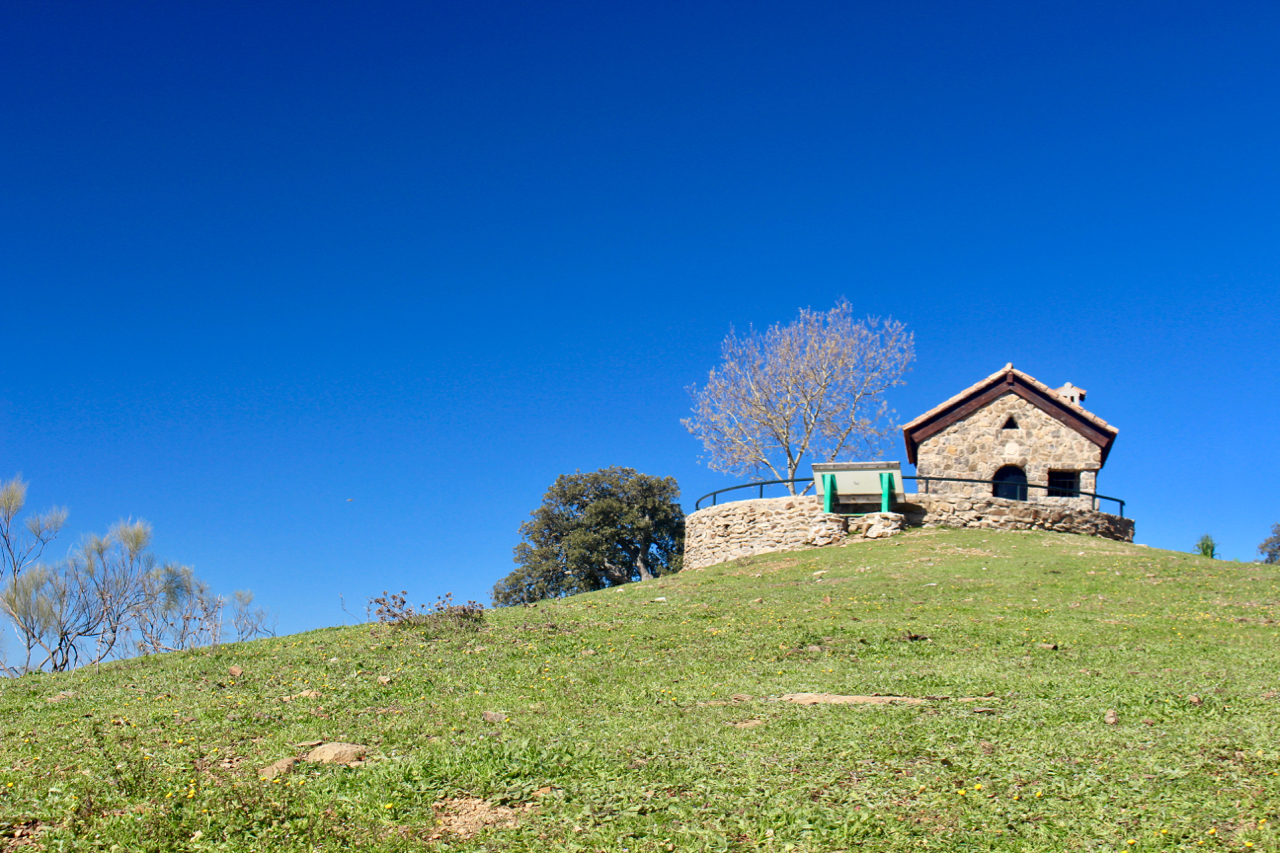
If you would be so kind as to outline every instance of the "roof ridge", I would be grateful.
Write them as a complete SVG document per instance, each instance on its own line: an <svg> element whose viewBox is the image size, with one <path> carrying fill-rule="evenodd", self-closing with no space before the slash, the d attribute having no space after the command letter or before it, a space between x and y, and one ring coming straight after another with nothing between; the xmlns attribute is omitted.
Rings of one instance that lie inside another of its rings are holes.
<svg viewBox="0 0 1280 853"><path fill-rule="evenodd" d="M1114 433L1118 433L1118 429L1087 409L1060 396L1055 390L1021 370L1016 369L1010 361L1001 369L954 395L902 426L904 432L909 431L954 405L961 400L990 385L995 384L1004 376L1015 375L1050 398L1078 413L1102 428Z"/></svg>

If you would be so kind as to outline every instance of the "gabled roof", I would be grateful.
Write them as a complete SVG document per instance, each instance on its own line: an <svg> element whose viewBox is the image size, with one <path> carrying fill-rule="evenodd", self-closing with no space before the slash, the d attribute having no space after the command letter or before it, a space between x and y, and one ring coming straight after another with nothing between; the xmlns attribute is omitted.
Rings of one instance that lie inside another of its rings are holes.
<svg viewBox="0 0 1280 853"><path fill-rule="evenodd" d="M1065 399L1052 389L1025 373L1016 369L1010 364L903 426L903 431L908 459L913 466L916 462L918 444L972 414L1006 393L1014 393L1052 417L1070 427L1101 448L1101 460L1104 464L1119 430L1081 406Z"/></svg>

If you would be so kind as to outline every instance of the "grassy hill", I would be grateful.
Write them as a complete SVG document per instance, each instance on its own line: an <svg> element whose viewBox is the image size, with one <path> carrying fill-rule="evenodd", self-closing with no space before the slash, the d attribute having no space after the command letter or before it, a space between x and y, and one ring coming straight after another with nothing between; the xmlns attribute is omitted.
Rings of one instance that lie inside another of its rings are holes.
<svg viewBox="0 0 1280 853"><path fill-rule="evenodd" d="M1099 540L1034 532L914 531L886 541L751 559L539 606L490 612L482 630L366 625L126 662L59 676L36 675L0 684L0 849L99 850L832 850L1259 850L1280 848L1280 644L1276 624L1279 580L1272 567L1224 562ZM365 745L366 760L355 766L305 762L267 782L258 769L329 740ZM800 705L777 697L800 692L871 696L862 704Z"/></svg>

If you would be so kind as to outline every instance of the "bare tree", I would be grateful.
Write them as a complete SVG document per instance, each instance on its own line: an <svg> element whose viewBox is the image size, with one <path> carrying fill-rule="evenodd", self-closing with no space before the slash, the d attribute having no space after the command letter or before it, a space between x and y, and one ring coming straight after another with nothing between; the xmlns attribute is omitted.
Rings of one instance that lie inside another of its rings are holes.
<svg viewBox="0 0 1280 853"><path fill-rule="evenodd" d="M105 536L88 535L66 560L54 566L25 562L24 570L0 588L0 612L8 617L23 645L24 662L0 669L12 675L43 669L61 671L133 653L150 654L216 645L221 641L226 598L219 596L187 566L171 563L159 565L149 550L153 531L146 521L117 522ZM266 632L267 611L249 608L253 594L245 591L236 594L245 609L236 630L241 637Z"/></svg>
<svg viewBox="0 0 1280 853"><path fill-rule="evenodd" d="M711 371L706 386L688 388L694 401L693 416L681 423L703 443L711 469L742 476L768 470L778 479L793 480L806 454L818 461L873 457L892 428L885 393L904 382L903 377L914 357L914 337L901 322L876 318L854 319L852 305L844 299L827 313L803 309L790 325L774 325L762 334L750 329L744 337L731 330L722 347L722 363Z"/></svg>
<svg viewBox="0 0 1280 853"><path fill-rule="evenodd" d="M29 516L24 525L16 525L17 517L25 507L28 484L18 475L6 482L0 482L0 584L5 581L6 575L11 579L18 577L25 568L38 562L45 547L59 532L65 523L67 516L66 508L52 508L45 513Z"/></svg>
<svg viewBox="0 0 1280 853"><path fill-rule="evenodd" d="M122 520L110 529L106 537L88 536L80 549L83 571L101 620L95 652L91 662L96 663L107 658L135 627L139 609L146 601L146 579L156 569L156 558L148 551L153 535L151 525L144 521Z"/></svg>
<svg viewBox="0 0 1280 853"><path fill-rule="evenodd" d="M33 657L41 646L47 633L51 615L46 608L43 592L47 578L47 567L37 565L24 572L19 576L11 579L0 595L0 608L13 624L16 633L23 646L24 659L22 665L6 666L6 672L11 675L21 675L32 670Z"/></svg>
<svg viewBox="0 0 1280 853"><path fill-rule="evenodd" d="M246 641L258 636L274 636L274 626L268 627L269 612L265 608L253 607L253 593L248 590L236 590L231 598L232 614L232 625L237 642Z"/></svg>
<svg viewBox="0 0 1280 853"><path fill-rule="evenodd" d="M154 559L146 550L151 538L151 527L144 522L120 522L105 536L89 535L65 561L53 566L36 564L12 581L0 596L0 610L10 617L27 651L22 671L47 668L53 671L65 671L79 665L97 663L111 656L132 628L143 594L143 580L153 568ZM39 648L44 659L36 660L33 654Z"/></svg>
<svg viewBox="0 0 1280 853"><path fill-rule="evenodd" d="M216 648L221 641L223 630L223 615L226 599L213 593L208 584L196 576L192 567L170 563L150 572L146 580L147 592L134 617L140 633L139 651L148 654L183 650L207 645Z"/></svg>

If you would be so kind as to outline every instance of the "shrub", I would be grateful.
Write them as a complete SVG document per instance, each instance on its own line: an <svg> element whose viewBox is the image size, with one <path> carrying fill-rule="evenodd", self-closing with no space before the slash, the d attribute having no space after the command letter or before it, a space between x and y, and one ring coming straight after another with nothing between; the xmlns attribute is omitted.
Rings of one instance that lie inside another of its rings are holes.
<svg viewBox="0 0 1280 853"><path fill-rule="evenodd" d="M484 605L472 600L462 604L455 604L451 593L440 596L431 608L421 605L416 609L408 603L407 590L395 595L384 591L383 595L370 600L380 623L396 626L408 626L425 627L432 633L445 630L476 631L484 624L485 610Z"/></svg>

